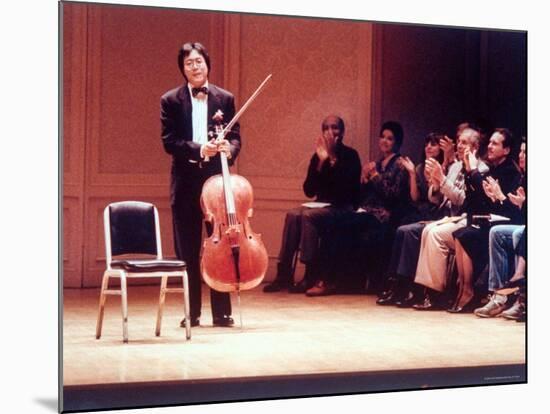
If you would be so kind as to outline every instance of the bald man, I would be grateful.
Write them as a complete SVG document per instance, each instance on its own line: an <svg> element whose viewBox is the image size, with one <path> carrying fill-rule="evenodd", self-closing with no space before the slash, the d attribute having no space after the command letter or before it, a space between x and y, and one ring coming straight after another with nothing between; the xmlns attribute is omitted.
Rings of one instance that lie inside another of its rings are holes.
<svg viewBox="0 0 550 414"><path fill-rule="evenodd" d="M289 211L286 215L281 247L278 262L276 279L262 290L267 293L288 289L292 293L303 293L314 284L316 274L311 269L317 259L319 240L319 235L315 226L307 225L320 216L331 216L336 215L343 211L351 211L358 204L360 183L361 165L359 155L355 150L343 144L345 126L343 121L339 116L329 115L323 121L321 126L322 134L315 139L315 152L311 158L306 179L303 185L303 189L306 196L329 205L313 208L303 206ZM292 266L293 258L299 248L300 259L306 266L306 274L300 283L294 285Z"/></svg>

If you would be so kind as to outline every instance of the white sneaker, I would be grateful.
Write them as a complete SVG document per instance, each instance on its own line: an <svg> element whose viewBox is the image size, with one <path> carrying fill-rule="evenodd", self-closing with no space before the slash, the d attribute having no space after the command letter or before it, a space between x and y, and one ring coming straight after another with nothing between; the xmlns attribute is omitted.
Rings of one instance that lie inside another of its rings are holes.
<svg viewBox="0 0 550 414"><path fill-rule="evenodd" d="M487 318L494 317L500 314L504 311L507 300L507 296L494 293L491 298L489 302L484 306L480 308L474 309L474 314L479 317Z"/></svg>
<svg viewBox="0 0 550 414"><path fill-rule="evenodd" d="M507 319L516 320L525 312L525 305L517 300L512 307L502 312L501 315L502 316Z"/></svg>

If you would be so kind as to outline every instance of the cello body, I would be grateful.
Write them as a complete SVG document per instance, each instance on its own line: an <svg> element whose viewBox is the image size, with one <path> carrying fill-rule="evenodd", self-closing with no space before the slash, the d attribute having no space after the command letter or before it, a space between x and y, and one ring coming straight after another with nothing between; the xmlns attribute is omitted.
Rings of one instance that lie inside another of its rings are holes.
<svg viewBox="0 0 550 414"><path fill-rule="evenodd" d="M201 204L206 221L210 222L213 230L210 236L204 240L201 261L201 272L206 283L215 290L222 292L229 292L254 288L262 281L266 273L268 265L268 255L260 235L252 231L248 218L252 216L253 208L253 191L249 181L239 175L231 174L224 168L223 174L210 177L204 184L201 197ZM235 248L238 252L235 257Z"/></svg>
<svg viewBox="0 0 550 414"><path fill-rule="evenodd" d="M268 255L260 235L253 232L248 219L252 217L253 207L253 193L252 186L244 177L234 174L230 174L226 152L219 151L222 169L222 173L211 177L204 183L201 195L201 206L204 214L205 220L211 224L212 234L204 240L201 258L201 272L204 280L212 289L222 292L230 292L251 289L257 286L264 278L268 265ZM216 143L222 143L227 133L259 93L272 75L270 74L262 83L234 117L225 127L222 126L223 116L222 111L217 111L213 118L216 125Z"/></svg>

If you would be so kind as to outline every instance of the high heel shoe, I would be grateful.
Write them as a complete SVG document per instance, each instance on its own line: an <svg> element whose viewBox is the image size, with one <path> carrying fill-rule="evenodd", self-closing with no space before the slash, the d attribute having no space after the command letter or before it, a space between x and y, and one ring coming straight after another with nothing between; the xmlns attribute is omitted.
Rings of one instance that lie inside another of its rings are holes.
<svg viewBox="0 0 550 414"><path fill-rule="evenodd" d="M477 305L476 296L474 295L467 303L462 306L458 306L459 300L450 308L446 310L447 312L452 313L471 313L476 309Z"/></svg>

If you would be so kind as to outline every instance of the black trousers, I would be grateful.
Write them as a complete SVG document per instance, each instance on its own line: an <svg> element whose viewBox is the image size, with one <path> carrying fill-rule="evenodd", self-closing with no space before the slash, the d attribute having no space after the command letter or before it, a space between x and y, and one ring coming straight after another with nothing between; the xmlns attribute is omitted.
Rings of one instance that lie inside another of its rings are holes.
<svg viewBox="0 0 550 414"><path fill-rule="evenodd" d="M414 281L420 250L422 233L426 224L423 222L418 222L398 227L394 239L392 249L392 253L387 273L388 277L394 277L403 278L410 281Z"/></svg>
<svg viewBox="0 0 550 414"><path fill-rule="evenodd" d="M203 214L200 205L200 192L194 194L188 194L189 198L172 206L173 230L174 235L175 251L178 259L186 261L189 281L190 311L190 315L192 319L199 318L201 314L202 296L201 292L202 282L200 270L200 253L202 241L202 224ZM210 297L212 313L212 317L220 317L224 315L231 315L231 307L230 294L216 291L210 288Z"/></svg>
<svg viewBox="0 0 550 414"><path fill-rule="evenodd" d="M292 264L293 258L297 251L300 250L300 261L306 265L306 276L310 275L311 271L308 272L308 267L314 266L319 258L320 239L335 218L346 212L351 212L351 206L341 207L330 207L316 208L298 207L287 212L283 230L282 241L278 264L277 279L283 282L292 282Z"/></svg>
<svg viewBox="0 0 550 414"><path fill-rule="evenodd" d="M377 285L381 273L380 269L385 267L383 260L387 253L384 249L388 226L378 221L376 217L368 213L358 213L351 211L347 211L327 219L328 225L322 237L319 259L319 279L323 280L330 284L337 285L344 288L364 286L364 278L368 276L371 282Z"/></svg>

